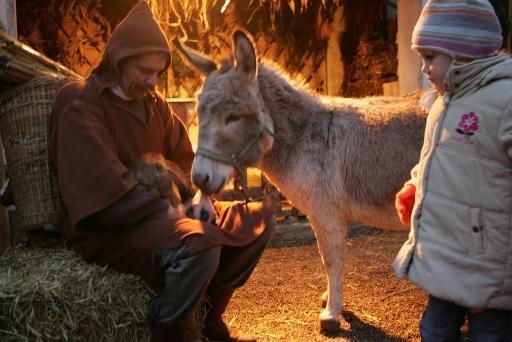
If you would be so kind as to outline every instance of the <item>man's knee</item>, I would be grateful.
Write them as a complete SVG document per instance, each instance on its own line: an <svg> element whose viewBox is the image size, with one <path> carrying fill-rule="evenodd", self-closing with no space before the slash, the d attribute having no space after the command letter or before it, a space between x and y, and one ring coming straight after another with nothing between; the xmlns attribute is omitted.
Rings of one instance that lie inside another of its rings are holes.
<svg viewBox="0 0 512 342"><path fill-rule="evenodd" d="M196 253L190 254L185 246L180 248L161 251L157 252L160 265L163 271L163 285L161 290L151 303L150 308L150 316L151 320L162 323L169 324L184 321L190 318L209 282L213 275L217 270L220 258L221 247L212 247Z"/></svg>
<svg viewBox="0 0 512 342"><path fill-rule="evenodd" d="M198 265L198 267L213 268L217 267L220 256L221 246L214 246L195 253L190 253L188 249L191 240L196 237L190 237L182 247L171 249L156 251L156 257L158 264L162 270L166 270L170 268L175 268L177 264L181 264L184 266L190 264Z"/></svg>
<svg viewBox="0 0 512 342"><path fill-rule="evenodd" d="M222 246L214 246L202 251L196 253L195 261L196 260L197 267L202 268L203 272L213 275L217 269L219 264Z"/></svg>

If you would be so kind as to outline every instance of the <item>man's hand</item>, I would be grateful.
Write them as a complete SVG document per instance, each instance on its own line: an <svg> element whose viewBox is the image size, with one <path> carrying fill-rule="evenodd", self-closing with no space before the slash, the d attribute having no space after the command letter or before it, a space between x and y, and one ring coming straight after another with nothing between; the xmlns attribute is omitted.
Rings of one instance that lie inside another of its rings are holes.
<svg viewBox="0 0 512 342"><path fill-rule="evenodd" d="M395 204L396 209L400 220L405 227L410 227L411 222L411 216L412 210L414 206L415 200L415 190L416 190L414 186L410 184L406 184L396 195Z"/></svg>
<svg viewBox="0 0 512 342"><path fill-rule="evenodd" d="M202 194L200 190L198 190L192 200L193 218L206 222L215 222L216 214L214 208L210 199L207 195Z"/></svg>
<svg viewBox="0 0 512 342"><path fill-rule="evenodd" d="M173 220L186 217L186 213L189 208L190 208L191 204L179 204L175 207L170 204L169 205L167 213L167 217L172 220Z"/></svg>

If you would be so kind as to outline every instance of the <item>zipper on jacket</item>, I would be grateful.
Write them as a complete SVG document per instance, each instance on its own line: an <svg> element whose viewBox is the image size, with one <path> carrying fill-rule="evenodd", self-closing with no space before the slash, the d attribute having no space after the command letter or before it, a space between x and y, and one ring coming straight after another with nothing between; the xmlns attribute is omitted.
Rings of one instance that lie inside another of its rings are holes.
<svg viewBox="0 0 512 342"><path fill-rule="evenodd" d="M436 126L433 134L434 138L432 146L430 151L428 160L426 161L426 165L422 176L423 184L422 190L424 195L422 200L420 204L418 205L417 214L415 215L415 219L417 223L416 228L419 232L420 224L420 220L423 203L425 202L426 197L427 193L426 190L429 182L428 177L430 174L430 170L433 157L438 146L440 137L445 120L447 116L448 109L448 105L450 101L450 98L448 94L444 94L442 98L443 102L445 108L443 112L439 117L437 121L437 128Z"/></svg>

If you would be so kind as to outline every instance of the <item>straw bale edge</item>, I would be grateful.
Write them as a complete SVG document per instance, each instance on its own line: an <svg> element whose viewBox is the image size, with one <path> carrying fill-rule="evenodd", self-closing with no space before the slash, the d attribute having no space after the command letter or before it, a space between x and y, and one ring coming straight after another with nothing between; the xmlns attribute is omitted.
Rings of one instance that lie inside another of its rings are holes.
<svg viewBox="0 0 512 342"><path fill-rule="evenodd" d="M73 252L62 246L47 249L12 249L0 256L0 341L129 341L149 341L149 330L146 320L147 306L152 293L142 280L134 276L116 272L106 268L85 263Z"/></svg>

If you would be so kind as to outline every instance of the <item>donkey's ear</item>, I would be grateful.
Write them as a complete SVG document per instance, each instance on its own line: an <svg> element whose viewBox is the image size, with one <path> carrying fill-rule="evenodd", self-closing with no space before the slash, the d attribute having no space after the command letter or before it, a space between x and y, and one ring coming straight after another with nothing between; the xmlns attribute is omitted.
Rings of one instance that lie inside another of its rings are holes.
<svg viewBox="0 0 512 342"><path fill-rule="evenodd" d="M257 61L255 45L252 39L249 35L244 32L239 30L233 34L234 44L234 51L235 63L236 69L244 73L248 76L249 81L255 79L257 75Z"/></svg>
<svg viewBox="0 0 512 342"><path fill-rule="evenodd" d="M182 57L184 57L186 63L193 69L203 74L207 75L216 70L217 67L215 62L210 58L195 50L182 44L177 37L173 37L172 43L178 51Z"/></svg>

